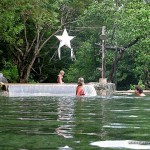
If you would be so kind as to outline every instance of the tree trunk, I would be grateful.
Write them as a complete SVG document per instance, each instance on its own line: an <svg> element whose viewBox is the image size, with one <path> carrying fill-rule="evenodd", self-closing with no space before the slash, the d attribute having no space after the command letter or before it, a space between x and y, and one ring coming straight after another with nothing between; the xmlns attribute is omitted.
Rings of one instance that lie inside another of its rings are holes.
<svg viewBox="0 0 150 150"><path fill-rule="evenodd" d="M110 72L108 80L108 82L113 82L114 71L115 65L117 65L120 60L122 59L124 52L123 50L120 54L119 52L119 54L115 60L113 61Z"/></svg>
<svg viewBox="0 0 150 150"><path fill-rule="evenodd" d="M138 37L125 46L121 47L116 47L118 48L114 47L110 46L111 47L106 47L106 49L115 50L113 51L117 50L119 53L119 54L115 60L114 60L112 64L111 71L110 70L108 81L111 82L113 81L114 71L115 64L116 66L120 60L121 60L126 49L131 47L141 40L142 37L143 39L143 36L140 36Z"/></svg>
<svg viewBox="0 0 150 150"><path fill-rule="evenodd" d="M30 63L29 64L21 63L23 62L18 62L18 63L19 68L18 66L19 77L18 82L21 83L27 83L29 78L30 74L32 68L36 58L38 54L38 53L39 52L35 53L34 54L32 57L32 59Z"/></svg>
<svg viewBox="0 0 150 150"><path fill-rule="evenodd" d="M37 35L36 33L35 37L30 45L30 47L27 39L26 40L27 48L25 52L23 53L20 49L16 47L16 48L19 53L19 55L14 54L17 59L18 72L19 76L18 81L20 83L27 83L30 75L31 70L36 59L41 50L44 46L60 29L57 30L52 34L42 43L41 42L40 35L40 31L37 25ZM30 51L33 50L33 52ZM25 32L26 34L26 29ZM31 63L26 63L29 62Z"/></svg>
<svg viewBox="0 0 150 150"><path fill-rule="evenodd" d="M28 51L24 51L24 53L19 48L15 47L17 50L18 51L12 54L15 56L15 57L17 61L17 65L18 73L19 77L18 75L18 82L21 83L27 83L30 75L30 73L36 58L40 51L40 49L38 49L38 45L40 44L38 44L34 47L36 48L31 50L33 51L29 53L26 52Z"/></svg>

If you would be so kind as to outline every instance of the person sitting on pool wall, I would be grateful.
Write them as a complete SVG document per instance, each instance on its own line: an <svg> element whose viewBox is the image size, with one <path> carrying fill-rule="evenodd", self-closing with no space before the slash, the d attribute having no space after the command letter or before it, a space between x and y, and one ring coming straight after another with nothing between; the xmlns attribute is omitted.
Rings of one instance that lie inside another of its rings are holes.
<svg viewBox="0 0 150 150"><path fill-rule="evenodd" d="M4 84L9 82L7 80L4 76L3 73L0 73L0 85L2 89L2 90L7 91L7 86Z"/></svg>
<svg viewBox="0 0 150 150"><path fill-rule="evenodd" d="M139 85L135 87L135 94L138 96L146 96L143 92L143 90Z"/></svg>
<svg viewBox="0 0 150 150"><path fill-rule="evenodd" d="M63 79L64 73L64 71L62 69L59 73L57 80L57 82L61 84L64 83L62 79Z"/></svg>
<svg viewBox="0 0 150 150"><path fill-rule="evenodd" d="M83 79L82 77L78 79L78 86L76 88L76 96L84 96L85 94L83 89L84 81L84 77Z"/></svg>

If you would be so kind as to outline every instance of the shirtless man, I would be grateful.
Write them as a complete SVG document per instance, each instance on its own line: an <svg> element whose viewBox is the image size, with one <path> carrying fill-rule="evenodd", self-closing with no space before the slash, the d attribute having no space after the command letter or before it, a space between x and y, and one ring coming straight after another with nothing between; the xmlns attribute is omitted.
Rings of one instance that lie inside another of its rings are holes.
<svg viewBox="0 0 150 150"><path fill-rule="evenodd" d="M147 96L143 93L143 89L139 86L136 86L135 89L135 94L138 96Z"/></svg>

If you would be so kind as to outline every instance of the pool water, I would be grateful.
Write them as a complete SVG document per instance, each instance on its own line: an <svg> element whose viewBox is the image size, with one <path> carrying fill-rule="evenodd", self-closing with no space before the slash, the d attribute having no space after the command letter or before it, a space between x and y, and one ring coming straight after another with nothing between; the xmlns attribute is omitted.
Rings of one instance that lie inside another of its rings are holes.
<svg viewBox="0 0 150 150"><path fill-rule="evenodd" d="M150 101L150 96L142 97L128 96L118 95L120 96L103 97L99 96L89 97L19 97L0 97L0 150L73 150L95 150L138 149L150 149Z"/></svg>

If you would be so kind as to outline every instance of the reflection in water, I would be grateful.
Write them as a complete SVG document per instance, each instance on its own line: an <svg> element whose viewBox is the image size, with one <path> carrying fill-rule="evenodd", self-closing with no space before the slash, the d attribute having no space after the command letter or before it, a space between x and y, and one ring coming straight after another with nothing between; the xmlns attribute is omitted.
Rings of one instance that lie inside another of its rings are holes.
<svg viewBox="0 0 150 150"><path fill-rule="evenodd" d="M63 124L59 126L56 130L57 134L63 136L65 138L73 138L72 131L72 124L71 124L73 121L74 105L74 99L72 98L63 97L65 98L60 98L58 101L58 109L57 107L58 113L58 117L57 121L59 121L63 123Z"/></svg>
<svg viewBox="0 0 150 150"><path fill-rule="evenodd" d="M59 147L59 149L57 150L71 150L73 149L68 146L63 146L65 147Z"/></svg>
<svg viewBox="0 0 150 150"><path fill-rule="evenodd" d="M118 141L100 141L91 143L91 145L96 146L108 148L120 148L118 149L122 148L137 149L135 150L139 149L141 150L146 149L150 149L150 142L140 141L136 141L124 140L120 140Z"/></svg>
<svg viewBox="0 0 150 150"><path fill-rule="evenodd" d="M110 123L110 125L105 125L102 127L107 128L128 128L122 124L118 123Z"/></svg>

